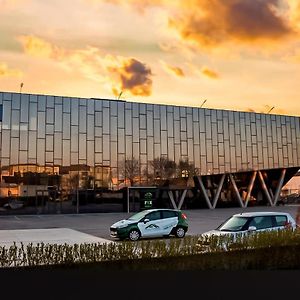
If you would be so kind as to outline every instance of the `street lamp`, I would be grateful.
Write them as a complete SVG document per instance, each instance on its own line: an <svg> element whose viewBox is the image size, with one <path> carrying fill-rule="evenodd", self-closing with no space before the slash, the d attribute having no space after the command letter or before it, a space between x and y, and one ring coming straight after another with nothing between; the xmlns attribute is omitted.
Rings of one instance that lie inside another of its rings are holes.
<svg viewBox="0 0 300 300"><path fill-rule="evenodd" d="M269 110L267 113L268 115L275 107L274 106L270 109Z"/></svg>

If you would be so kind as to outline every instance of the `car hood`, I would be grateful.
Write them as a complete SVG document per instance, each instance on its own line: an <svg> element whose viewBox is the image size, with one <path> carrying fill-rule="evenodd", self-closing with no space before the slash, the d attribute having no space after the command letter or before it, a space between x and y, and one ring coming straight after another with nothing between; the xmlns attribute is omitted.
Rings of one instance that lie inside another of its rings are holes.
<svg viewBox="0 0 300 300"><path fill-rule="evenodd" d="M124 227L132 224L137 223L137 221L125 219L121 220L117 222L112 225L111 224L111 228L113 228Z"/></svg>

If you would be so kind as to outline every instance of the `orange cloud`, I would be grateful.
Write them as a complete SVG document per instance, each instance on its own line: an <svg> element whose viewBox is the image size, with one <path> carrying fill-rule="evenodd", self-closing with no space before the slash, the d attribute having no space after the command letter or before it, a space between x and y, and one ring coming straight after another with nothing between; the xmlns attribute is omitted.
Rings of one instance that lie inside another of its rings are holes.
<svg viewBox="0 0 300 300"><path fill-rule="evenodd" d="M4 63L0 63L0 77L20 77L22 76L22 72L20 70L14 69L9 69L7 65Z"/></svg>
<svg viewBox="0 0 300 300"><path fill-rule="evenodd" d="M67 54L67 51L64 50L40 38L35 36L30 35L28 36L20 36L18 39L21 43L25 52L26 53L35 56L54 59L59 60L63 59Z"/></svg>
<svg viewBox="0 0 300 300"><path fill-rule="evenodd" d="M184 70L183 72L182 68L176 66L172 66L168 64L163 61L160 61L163 67L166 72L172 75L174 75L178 77L185 77Z"/></svg>
<svg viewBox="0 0 300 300"><path fill-rule="evenodd" d="M174 28L179 32L182 39L193 42L201 48L205 47L208 48L215 47L230 42L250 43L263 42L274 42L290 36L294 32L289 23L284 17L276 12L279 8L279 0L227 0L226 2L222 0L213 0L209 1L203 0L190 0L186 2L186 9L170 19L169 23L170 27Z"/></svg>
<svg viewBox="0 0 300 300"><path fill-rule="evenodd" d="M134 95L141 96L150 96L152 92L152 80L151 78L152 74L151 69L144 64L137 60L133 58L127 59L122 59L121 63L117 66L108 66L108 70L111 74L115 75L116 80L114 86L113 84L112 90L115 95L119 95L120 92L127 91Z"/></svg>
<svg viewBox="0 0 300 300"><path fill-rule="evenodd" d="M103 84L106 85L110 85L114 94L118 94L122 91L127 91L134 95L147 96L151 95L152 89L151 69L141 62L133 58L118 57L111 55L106 55L97 48L93 47L87 47L84 49L75 49L70 50L59 47L43 39L33 36L23 36L18 39L23 45L24 52L35 57L50 59L59 63L68 71L72 72L77 71L82 73L85 77Z"/></svg>
<svg viewBox="0 0 300 300"><path fill-rule="evenodd" d="M212 79L218 79L220 77L218 73L212 70L207 68L208 67L204 67L201 69L201 73L206 76Z"/></svg>

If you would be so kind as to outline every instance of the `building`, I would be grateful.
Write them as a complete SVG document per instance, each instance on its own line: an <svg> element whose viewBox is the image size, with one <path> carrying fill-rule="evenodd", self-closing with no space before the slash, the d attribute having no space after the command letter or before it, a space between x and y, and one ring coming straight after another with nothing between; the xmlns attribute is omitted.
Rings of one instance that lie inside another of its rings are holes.
<svg viewBox="0 0 300 300"><path fill-rule="evenodd" d="M274 115L244 112L131 102L103 99L88 99L57 96L0 92L0 135L1 139L0 164L1 169L0 200L1 213L12 212L5 208L10 201L17 200L25 204L13 213L35 212L39 213L60 212L111 211L140 209L142 195L151 190L155 199L153 205L180 208L218 207L233 205L245 206L263 204L276 205L280 196L281 188L300 170L300 118L293 116Z"/></svg>

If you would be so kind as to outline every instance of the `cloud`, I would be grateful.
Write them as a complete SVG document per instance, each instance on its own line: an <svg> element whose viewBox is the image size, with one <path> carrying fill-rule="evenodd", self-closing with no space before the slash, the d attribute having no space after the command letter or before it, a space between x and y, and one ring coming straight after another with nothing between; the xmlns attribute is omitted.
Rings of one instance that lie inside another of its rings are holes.
<svg viewBox="0 0 300 300"><path fill-rule="evenodd" d="M9 69L7 65L5 63L1 63L0 61L0 77L20 77L22 76L22 72L20 70L14 69Z"/></svg>
<svg viewBox="0 0 300 300"><path fill-rule="evenodd" d="M195 43L201 48L210 48L222 45L230 42L252 44L266 42L272 43L285 38L291 35L293 31L288 22L283 16L278 13L279 5L279 0L227 0L226 2L222 0L213 0L209 1L203 0L191 0L186 2L187 8L182 12L170 18L169 23L170 27L175 29L179 32L182 39Z"/></svg>
<svg viewBox="0 0 300 300"><path fill-rule="evenodd" d="M119 95L120 92L129 91L131 94L139 96L150 96L152 92L152 73L150 68L141 62L133 58L125 59L123 57L117 66L108 66L107 70L108 69L111 74L116 75L116 80L113 86L112 90L115 95Z"/></svg>
<svg viewBox="0 0 300 300"><path fill-rule="evenodd" d="M172 66L168 64L163 61L160 61L160 63L161 63L163 67L166 72L172 75L174 75L178 77L185 77L185 74L183 70L182 69L182 68L176 66Z"/></svg>
<svg viewBox="0 0 300 300"><path fill-rule="evenodd" d="M201 73L206 76L212 79L218 79L220 77L218 73L206 67L204 67L201 69Z"/></svg>
<svg viewBox="0 0 300 300"><path fill-rule="evenodd" d="M127 91L133 95L148 96L152 94L152 77L151 69L143 63L134 58L128 58L110 55L103 53L96 47L87 47L83 49L66 49L57 46L41 38L34 36L22 36L18 38L21 43L26 54L43 59L48 59L53 60L60 64L64 69L70 72L81 72L85 77L111 87L111 89L115 95L120 93L122 91Z"/></svg>

